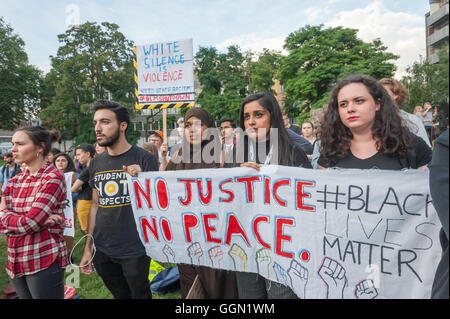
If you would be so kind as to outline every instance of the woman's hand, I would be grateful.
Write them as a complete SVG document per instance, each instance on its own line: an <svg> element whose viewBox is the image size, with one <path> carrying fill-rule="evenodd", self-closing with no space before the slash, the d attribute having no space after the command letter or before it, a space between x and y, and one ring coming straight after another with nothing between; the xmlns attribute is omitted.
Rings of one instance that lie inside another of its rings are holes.
<svg viewBox="0 0 450 319"><path fill-rule="evenodd" d="M64 223L65 221L65 219L59 215L53 214L54 215L50 215L46 221L44 222L43 226L52 227L56 225L59 225Z"/></svg>
<svg viewBox="0 0 450 319"><path fill-rule="evenodd" d="M168 145L167 143L163 143L161 146L161 155L162 157L166 157L168 153L169 150Z"/></svg>
<svg viewBox="0 0 450 319"><path fill-rule="evenodd" d="M260 170L261 165L255 162L245 162L240 165L240 167L249 167L254 169L258 171Z"/></svg>

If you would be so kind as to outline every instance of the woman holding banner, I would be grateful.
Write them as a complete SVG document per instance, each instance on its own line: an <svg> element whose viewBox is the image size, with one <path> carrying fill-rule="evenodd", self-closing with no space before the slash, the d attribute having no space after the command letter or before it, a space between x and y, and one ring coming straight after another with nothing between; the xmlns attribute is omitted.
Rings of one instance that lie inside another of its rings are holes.
<svg viewBox="0 0 450 319"><path fill-rule="evenodd" d="M212 137L207 138L207 129L215 128L214 120L209 112L201 108L190 108L186 113L184 118L185 128L185 132L181 147L177 153L171 157L165 171L176 170L188 170L195 169L216 168L220 167L221 145L217 130L208 131L208 133L216 133ZM178 267L180 275L181 297L196 299L202 298L213 299L234 299L238 297L237 292L235 274L226 270L214 269L208 267L179 264Z"/></svg>
<svg viewBox="0 0 450 319"><path fill-rule="evenodd" d="M423 139L411 133L407 127L403 126L401 118L393 101L380 83L371 77L362 75L351 75L340 81L332 91L330 97L322 126L320 157L318 161L318 168L333 167L367 169L374 168L390 170L400 170L404 168L425 168L431 159L431 151Z"/></svg>
<svg viewBox="0 0 450 319"><path fill-rule="evenodd" d="M46 159L56 135L52 134L40 126L17 128L12 138L13 147L12 151L15 161L19 164L25 163L27 168L24 172L11 179L6 188L0 206L0 232L6 234L7 238L8 259L6 269L15 290L21 299L64 299L64 269L68 264L67 251L63 236L64 206L66 197L66 188L63 174L50 163Z"/></svg>
<svg viewBox="0 0 450 319"><path fill-rule="evenodd" d="M240 134L240 139L237 143L243 143L243 155L237 149L234 166L249 167L259 170L262 165L268 165L273 164L308 168L312 168L306 154L301 148L291 141L283 122L283 117L276 98L270 92L263 92L250 95L244 101L240 110L240 127L244 129L246 134ZM240 299L295 299L299 297L288 287L264 278L260 274L251 273L237 272L236 275L238 290Z"/></svg>

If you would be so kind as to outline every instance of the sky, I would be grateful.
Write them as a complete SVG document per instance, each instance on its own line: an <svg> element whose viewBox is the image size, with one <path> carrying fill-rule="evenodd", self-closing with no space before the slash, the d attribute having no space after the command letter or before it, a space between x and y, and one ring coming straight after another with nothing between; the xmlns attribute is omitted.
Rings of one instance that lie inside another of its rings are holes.
<svg viewBox="0 0 450 319"><path fill-rule="evenodd" d="M224 52L229 45L239 45L242 50L262 51L263 47L284 52L282 47L287 36L305 26L322 24L326 27L344 27L358 29L358 37L368 43L378 37L388 47L388 51L401 56L395 63L398 69L395 77L400 79L406 72L406 67L426 56L425 43L425 15L429 10L429 0L173 0L169 1L139 0L120 1L116 0L59 0L0 0L0 15L25 42L25 49L31 63L47 73L50 69L50 56L55 56L59 46L57 35L65 32L70 24L81 24L85 22L109 22L118 24L122 33L137 45L192 38L194 45L194 55L200 46L213 46Z"/></svg>

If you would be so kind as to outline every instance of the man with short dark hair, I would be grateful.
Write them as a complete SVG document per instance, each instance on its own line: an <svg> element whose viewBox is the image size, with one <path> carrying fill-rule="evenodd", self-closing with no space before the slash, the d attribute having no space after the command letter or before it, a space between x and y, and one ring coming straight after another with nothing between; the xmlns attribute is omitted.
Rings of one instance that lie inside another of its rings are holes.
<svg viewBox="0 0 450 319"><path fill-rule="evenodd" d="M283 114L283 121L286 128L287 129L289 129L295 132L296 134L301 135L302 135L302 132L300 127L296 125L290 123L290 120L288 116L289 115Z"/></svg>
<svg viewBox="0 0 450 319"><path fill-rule="evenodd" d="M233 149L235 142L235 132L236 126L233 120L228 118L225 118L220 121L218 126L219 126L221 132L222 138L221 140L223 148L225 151L229 151Z"/></svg>
<svg viewBox="0 0 450 319"><path fill-rule="evenodd" d="M12 152L8 152L4 154L4 159L5 163L6 164L1 167L0 168L0 195L2 194L8 183L11 178L21 172L19 164L15 163L14 161Z"/></svg>
<svg viewBox="0 0 450 319"><path fill-rule="evenodd" d="M92 110L94 114L93 122L97 140L100 146L106 147L106 151L92 159L89 166L90 182L92 189L92 203L88 220L88 234L93 236L94 243L88 235L80 264L82 273L89 275L93 270L92 259L96 270L107 287L116 299L151 299L151 294L148 278L150 260L140 239L137 230L132 208L126 173L135 176L142 171L158 171L158 166L154 156L142 149L128 143L125 135L130 121L127 109L116 102L108 101L97 101L93 106ZM97 249L93 257L93 243Z"/></svg>

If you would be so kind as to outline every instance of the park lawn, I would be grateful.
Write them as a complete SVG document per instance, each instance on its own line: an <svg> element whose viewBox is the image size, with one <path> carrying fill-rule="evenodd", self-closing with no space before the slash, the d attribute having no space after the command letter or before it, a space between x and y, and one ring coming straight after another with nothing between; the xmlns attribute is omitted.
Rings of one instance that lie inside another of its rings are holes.
<svg viewBox="0 0 450 319"><path fill-rule="evenodd" d="M76 290L76 295L81 299L111 299L113 298L111 294L104 284L99 275L95 272L88 276L81 274L77 268L67 268L65 275L65 284L71 286L79 286ZM9 278L5 271L7 257L6 240L5 236L0 236L0 299L4 298L4 289L10 285ZM73 255L73 260L74 264L78 265L81 259L84 246L84 238L75 248ZM171 293L160 295L153 294L153 299L180 299L181 297L179 289L178 291ZM77 220L75 231L75 244L82 236L82 235L78 221Z"/></svg>

